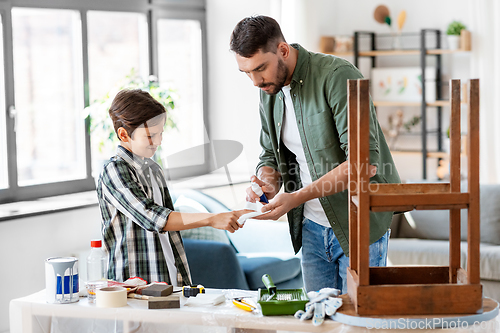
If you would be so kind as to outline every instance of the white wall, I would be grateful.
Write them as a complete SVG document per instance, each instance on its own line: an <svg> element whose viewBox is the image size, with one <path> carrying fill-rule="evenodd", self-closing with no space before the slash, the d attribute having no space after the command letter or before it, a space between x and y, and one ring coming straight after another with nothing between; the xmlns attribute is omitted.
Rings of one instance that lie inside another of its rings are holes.
<svg viewBox="0 0 500 333"><path fill-rule="evenodd" d="M249 176L253 173L260 152L259 139L260 122L258 108L259 99L258 92L247 76L239 71L233 54L229 49L229 42L231 33L236 24L243 18L250 15L272 15L273 6L275 2L267 0L245 1L207 0L208 65L209 113L209 129L212 140L217 139L235 140L243 144L243 153L228 166L231 173L245 173Z"/></svg>
<svg viewBox="0 0 500 333"><path fill-rule="evenodd" d="M11 299L23 297L41 290L45 288L45 259L56 256L77 256L80 252L87 251L90 247L90 240L94 238L100 238L100 219L99 207L93 207L12 220L0 223L0 285L2 290L0 294L0 332L5 332L9 330L9 303Z"/></svg>
<svg viewBox="0 0 500 333"><path fill-rule="evenodd" d="M373 18L373 10L381 3L368 0L347 1L333 0L283 0L282 12L288 15L280 18L279 1L249 1L207 0L209 73L209 127L213 139L232 139L241 142L244 147L243 154L228 166L231 172L253 174L260 150L258 139L260 124L258 112L258 90L245 75L238 71L234 57L228 49L229 36L236 23L244 17L256 14L271 15L281 23L285 37L288 42L297 42L312 51L318 51L320 36L325 35L352 35L355 30L373 31L379 33L390 33L389 28L376 22ZM395 23L400 10L406 10L407 17L403 32L417 32L424 28L445 30L448 24L455 19L462 21L467 27L470 22L467 0L424 0L416 2L393 0L388 0L383 2L389 9ZM446 81L449 77L465 79L469 78L470 56L462 55L443 55L443 74ZM400 173L404 179L415 179L421 177L421 158L418 154L414 156L400 155L395 158ZM380 59L378 65L383 66L397 65L418 66L420 60L416 57L406 57ZM418 108L405 110L405 120L420 113ZM435 160L429 160L428 172L429 176L434 176ZM360 67L365 76L369 76L368 62L361 62ZM393 108L385 111L381 124L387 116L387 112L395 112ZM435 118L429 114L430 127Z"/></svg>

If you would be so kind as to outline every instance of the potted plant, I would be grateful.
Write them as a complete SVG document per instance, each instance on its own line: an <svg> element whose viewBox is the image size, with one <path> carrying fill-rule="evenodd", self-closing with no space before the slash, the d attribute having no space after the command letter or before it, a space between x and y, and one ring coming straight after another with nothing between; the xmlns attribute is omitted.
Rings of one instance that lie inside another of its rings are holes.
<svg viewBox="0 0 500 333"><path fill-rule="evenodd" d="M160 86L156 77L150 76L146 79L142 78L133 68L131 72L115 85L115 87L102 97L96 100L89 106L85 110L85 117L89 116L90 122L89 130L91 139L92 165L93 175L96 179L101 170L103 165L110 157L114 155L119 141L117 137L110 117L108 111L114 97L121 89L141 89L148 92L167 109L167 115L165 129L172 129L176 128L175 120L171 111L175 108L174 96L175 92L171 89L166 87ZM161 166L161 145L159 146L154 158Z"/></svg>
<svg viewBox="0 0 500 333"><path fill-rule="evenodd" d="M452 21L448 26L446 33L448 38L448 45L450 50L455 50L459 49L461 30L466 29L465 25L458 21Z"/></svg>

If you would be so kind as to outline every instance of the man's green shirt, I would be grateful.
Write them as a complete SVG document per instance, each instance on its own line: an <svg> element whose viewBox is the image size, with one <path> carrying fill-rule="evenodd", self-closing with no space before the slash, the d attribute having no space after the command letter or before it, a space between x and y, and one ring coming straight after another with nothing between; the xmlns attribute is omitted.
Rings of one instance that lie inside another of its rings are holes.
<svg viewBox="0 0 500 333"><path fill-rule="evenodd" d="M290 84L299 133L311 176L313 182L347 160L348 152L348 144L347 79L363 79L359 70L346 60L334 56L310 52L296 43L291 46L299 50L298 60ZM260 114L262 127L260 137L260 143L263 148L257 170L263 166L271 167L280 172L285 192L294 192L302 187L299 172L299 167L294 155L286 148L281 139L281 132L284 110L284 95L282 91L273 96L260 91ZM387 144L377 119L373 104L371 104L370 141L370 163L377 166L377 173L370 181L382 183L399 183L400 179ZM319 199L332 228L344 252L348 255L348 192L346 190L339 193ZM298 252L302 245L303 204L287 213L294 251ZM392 212L370 214L370 244L378 240L389 228L392 218Z"/></svg>

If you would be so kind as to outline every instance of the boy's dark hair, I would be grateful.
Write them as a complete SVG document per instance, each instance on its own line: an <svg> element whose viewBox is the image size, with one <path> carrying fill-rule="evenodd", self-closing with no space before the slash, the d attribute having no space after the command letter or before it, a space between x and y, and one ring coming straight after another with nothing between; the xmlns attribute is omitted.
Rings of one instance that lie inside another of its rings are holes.
<svg viewBox="0 0 500 333"><path fill-rule="evenodd" d="M118 128L122 127L126 130L127 134L131 137L136 128L137 128L153 118L166 113L165 107L151 96L148 92L138 89L123 89L115 96L109 109L109 114L112 120L115 131L117 133Z"/></svg>
<svg viewBox="0 0 500 333"><path fill-rule="evenodd" d="M277 45L281 42L286 42L280 27L276 20L270 17L264 16L253 16L245 18L238 23L231 34L230 45L230 50L243 57L247 58L251 57L261 50L264 53L271 52L276 53Z"/></svg>

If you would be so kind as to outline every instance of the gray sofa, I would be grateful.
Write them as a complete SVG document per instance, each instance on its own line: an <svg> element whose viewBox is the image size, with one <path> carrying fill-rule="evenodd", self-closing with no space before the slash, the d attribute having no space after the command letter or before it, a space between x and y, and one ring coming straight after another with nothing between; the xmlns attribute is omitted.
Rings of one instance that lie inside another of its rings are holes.
<svg viewBox="0 0 500 333"><path fill-rule="evenodd" d="M449 262L449 210L422 211L414 210L406 213L395 215L391 227L391 237L388 250L388 265L442 265L447 266ZM481 232L480 255L480 274L484 295L500 301L500 185L481 185L480 190ZM461 265L466 269L467 261L467 210L461 210ZM464 191L464 184L461 189Z"/></svg>

